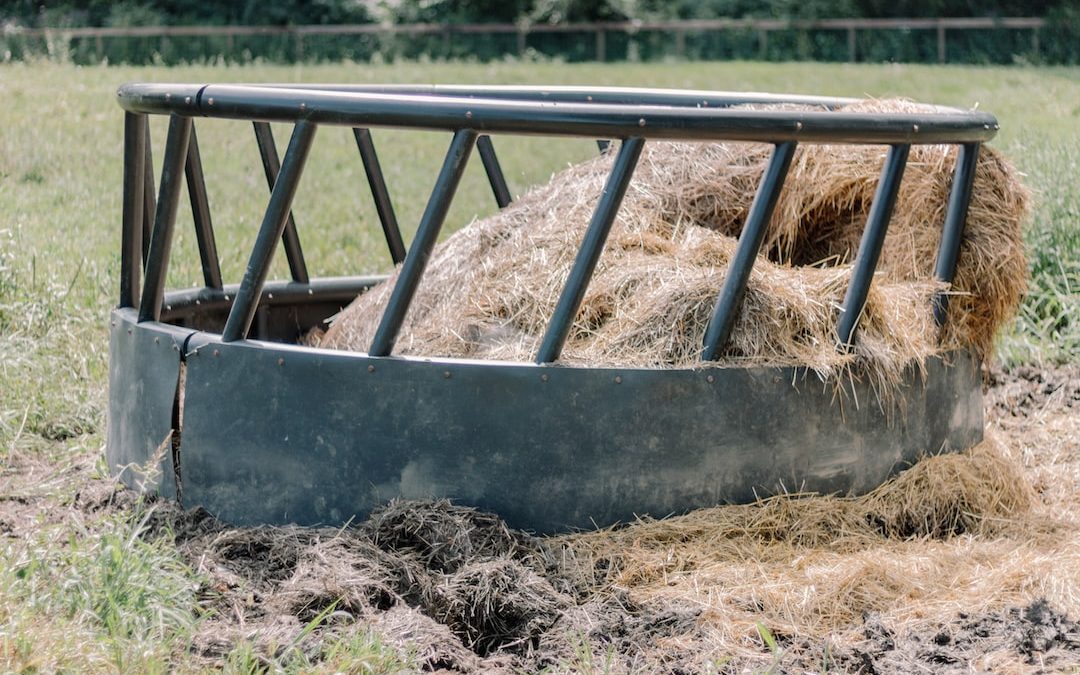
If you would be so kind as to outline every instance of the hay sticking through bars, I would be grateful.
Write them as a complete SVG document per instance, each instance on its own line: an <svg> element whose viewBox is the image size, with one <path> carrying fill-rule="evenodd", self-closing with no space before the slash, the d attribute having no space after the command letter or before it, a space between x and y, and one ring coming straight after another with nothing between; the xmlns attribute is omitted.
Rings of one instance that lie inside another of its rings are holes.
<svg viewBox="0 0 1080 675"><path fill-rule="evenodd" d="M995 331L1014 312L1027 277L1019 226L1027 210L1027 192L1008 163L989 147L981 152L943 343L930 315L931 297L946 288L931 278L957 151L951 146L913 146L880 263L852 354L837 351L835 332L839 307L851 275L851 266L884 159L884 147L800 145L755 267L730 341L720 357L722 365L803 365L827 376L858 363L882 383L896 382L905 367L943 349L967 346L986 352ZM697 366L704 330L771 150L762 144L647 143L561 357L566 364L657 368ZM400 354L518 360L532 359L576 255L580 241L611 168L612 152L566 170L498 214L465 227L436 248L394 348ZM366 351L397 278L393 276L345 308L318 342L320 347ZM928 112L934 109L902 100L858 102L846 110Z"/></svg>

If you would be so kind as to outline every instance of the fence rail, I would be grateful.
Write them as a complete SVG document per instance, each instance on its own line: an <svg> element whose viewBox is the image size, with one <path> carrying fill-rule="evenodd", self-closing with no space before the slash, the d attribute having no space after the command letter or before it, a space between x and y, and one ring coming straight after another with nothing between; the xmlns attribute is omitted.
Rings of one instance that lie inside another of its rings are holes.
<svg viewBox="0 0 1080 675"><path fill-rule="evenodd" d="M648 32L669 33L673 39L673 55L679 58L687 56L687 34L744 31L756 33L758 55L767 56L770 34L785 31L835 31L846 33L847 60L854 62L860 58L857 36L860 31L936 31L936 58L941 63L948 60L947 33L980 30L1030 31L1030 53L1037 58L1040 51L1040 32L1050 27L1045 19L1034 17L978 17L974 18L901 18L873 19L857 18L804 20L794 19L719 19L672 21L637 21L560 24L496 23L472 24L367 24L268 26L166 26L25 28L7 25L0 32L0 38L9 39L43 40L50 44L78 39L95 40L95 55L105 54L103 40L121 38L224 38L231 49L235 37L272 36L291 40L295 60L304 60L306 39L335 36L375 36L392 38L402 36L441 36L446 46L455 35L516 37L516 53L523 56L527 53L529 36L536 35L593 36L592 60L605 61L610 57L607 41L610 34L633 36Z"/></svg>

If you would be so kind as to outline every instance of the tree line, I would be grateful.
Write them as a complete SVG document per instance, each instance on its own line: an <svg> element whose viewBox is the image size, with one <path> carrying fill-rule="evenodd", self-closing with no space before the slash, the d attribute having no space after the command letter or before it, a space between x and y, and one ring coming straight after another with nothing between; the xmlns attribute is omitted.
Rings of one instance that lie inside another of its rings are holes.
<svg viewBox="0 0 1080 675"><path fill-rule="evenodd" d="M773 18L810 19L851 17L880 18L1033 16L1075 21L1080 12L1075 0L274 0L143 0L0 0L0 22L35 27L171 25L296 25L384 23L507 23L550 24L603 21L733 18Z"/></svg>

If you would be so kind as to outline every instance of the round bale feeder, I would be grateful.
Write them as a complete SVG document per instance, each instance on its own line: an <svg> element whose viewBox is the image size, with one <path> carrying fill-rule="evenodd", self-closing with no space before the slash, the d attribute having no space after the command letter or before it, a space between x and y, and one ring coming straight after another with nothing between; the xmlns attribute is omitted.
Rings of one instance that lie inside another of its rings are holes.
<svg viewBox="0 0 1080 675"><path fill-rule="evenodd" d="M982 439L979 361L969 349L946 352L908 370L890 406L873 405L874 389L859 377L826 386L804 367L716 367L711 365L729 339L763 236L798 144L876 144L888 149L837 320L837 350L854 343L911 145L959 145L934 276L947 285L953 280L980 144L994 136L998 124L989 114L941 108L927 114L836 112L843 99L672 90L453 86L257 86L130 84L117 92L125 114L122 257L119 304L111 316L108 464L129 485L199 506L234 524L341 524L392 498L447 498L496 512L516 527L547 533L626 522L641 514L661 516L726 502L742 502L786 490L853 494L870 490L926 452L967 449ZM513 134L611 139L612 169L590 222L582 224L580 249L532 362L395 356L395 343L474 145L500 208L512 202L491 139ZM752 141L774 146L729 267L719 284L697 368L584 367L560 362L560 354L644 145L655 140ZM393 261L402 267L373 341L365 353L307 347L303 337L386 277L310 277L290 206L317 128L343 126L355 137ZM271 194L242 279L230 285L221 276L194 123L201 116L253 123ZM414 238L405 249L370 135L370 127L441 130L453 138ZM205 287L171 291L164 287L183 184L191 201ZM155 198L147 116L167 115L170 123ZM280 164L268 123L295 123ZM271 258L282 244L292 279L267 280ZM947 296L940 293L926 309L943 322ZM792 108L742 105L793 103Z"/></svg>

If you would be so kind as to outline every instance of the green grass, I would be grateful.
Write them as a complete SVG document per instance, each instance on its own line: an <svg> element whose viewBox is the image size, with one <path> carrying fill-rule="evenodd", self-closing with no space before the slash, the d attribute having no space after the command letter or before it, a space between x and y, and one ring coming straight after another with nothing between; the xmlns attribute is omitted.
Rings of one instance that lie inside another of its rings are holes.
<svg viewBox="0 0 1080 675"><path fill-rule="evenodd" d="M103 446L107 367L107 313L118 297L122 116L113 94L126 81L230 82L287 81L323 82L562 83L682 87L843 95L904 96L943 104L980 107L997 114L1003 128L993 144L1012 158L1038 196L1029 234L1034 279L1018 321L1002 337L1000 356L1011 362L1077 361L1080 347L1080 69L728 63L617 65L539 63L435 64L141 68L86 68L49 64L0 65L0 94L5 102L0 135L0 458L4 465L0 502L35 490L62 505L63 491L27 472L25 466L48 466L55 476L79 458L99 455ZM140 523L110 520L90 526L42 523L33 536L6 540L0 553L0 665L5 670L189 670L185 637L200 619L192 589L198 578L181 564L169 543L135 536ZM389 263L355 146L345 129L320 128L296 202L296 217L312 273L330 275L388 270ZM239 122L197 121L225 279L238 282L267 197L250 126ZM418 220L449 139L448 134L375 131L375 138L401 223L408 237ZM596 153L588 141L499 137L496 142L513 192L546 179L552 172ZM336 667L367 663L374 672L393 670L400 657L363 632L326 646L320 658ZM450 230L495 210L479 161L471 164L449 217ZM200 277L189 213L182 207L169 277L172 288L197 283ZM231 671L304 670L314 665L297 654L269 665L243 644L228 660ZM155 159L163 148L164 120L153 120ZM288 128L276 127L279 150L286 144ZM274 273L286 275L279 255Z"/></svg>

